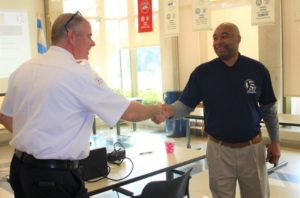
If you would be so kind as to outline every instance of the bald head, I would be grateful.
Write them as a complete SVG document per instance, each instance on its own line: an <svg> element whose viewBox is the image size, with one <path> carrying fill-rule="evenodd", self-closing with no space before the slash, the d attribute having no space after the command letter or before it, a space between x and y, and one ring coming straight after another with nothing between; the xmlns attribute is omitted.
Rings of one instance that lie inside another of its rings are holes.
<svg viewBox="0 0 300 198"><path fill-rule="evenodd" d="M215 31L217 31L219 29L225 29L231 32L237 36L241 37L240 36L240 33L238 28L235 24L227 22L226 23L222 23L217 27Z"/></svg>
<svg viewBox="0 0 300 198"><path fill-rule="evenodd" d="M215 51L219 58L225 62L226 64L230 66L234 64L238 57L239 53L238 49L241 38L240 33L238 28L235 24L231 23L221 23L215 30L213 36L213 46Z"/></svg>

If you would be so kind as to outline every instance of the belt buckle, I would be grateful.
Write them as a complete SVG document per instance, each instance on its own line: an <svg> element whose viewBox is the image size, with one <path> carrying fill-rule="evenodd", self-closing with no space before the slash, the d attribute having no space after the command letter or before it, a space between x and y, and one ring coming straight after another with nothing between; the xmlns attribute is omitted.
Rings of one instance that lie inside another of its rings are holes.
<svg viewBox="0 0 300 198"><path fill-rule="evenodd" d="M256 144L260 142L261 142L262 139L261 134L259 134L257 135L249 141L251 144Z"/></svg>
<svg viewBox="0 0 300 198"><path fill-rule="evenodd" d="M80 161L76 160L74 162L73 160L73 165L74 167L72 168L78 168L79 166L79 162Z"/></svg>
<svg viewBox="0 0 300 198"><path fill-rule="evenodd" d="M66 161L66 165L67 167L65 168L72 169L78 168L78 164L79 164L78 160L68 160Z"/></svg>

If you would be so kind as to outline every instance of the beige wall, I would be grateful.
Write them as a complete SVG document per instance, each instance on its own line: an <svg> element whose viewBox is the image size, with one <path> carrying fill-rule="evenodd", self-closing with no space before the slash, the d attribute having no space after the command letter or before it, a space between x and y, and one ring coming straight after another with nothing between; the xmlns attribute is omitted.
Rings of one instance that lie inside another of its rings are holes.
<svg viewBox="0 0 300 198"><path fill-rule="evenodd" d="M163 1L159 0L159 7L160 7L159 11L160 27L160 40L161 54L162 76L162 88L163 92L168 91L176 91L180 89L179 86L179 68L178 47L178 37L165 37L164 30L164 6Z"/></svg>
<svg viewBox="0 0 300 198"><path fill-rule="evenodd" d="M258 31L259 38L258 42L259 46L259 60L266 65L271 75L272 83L277 99L278 111L281 113L283 109L283 88L282 69L283 65L282 61L283 57L282 50L282 33L281 10L281 1L275 1L275 24L273 25L259 26L259 33Z"/></svg>
<svg viewBox="0 0 300 198"><path fill-rule="evenodd" d="M180 87L180 90L183 90L186 84L191 73L195 68L199 64L204 61L202 60L200 55L207 54L207 49L202 47L207 45L206 36L207 32L192 31L192 9L191 5L181 5L180 10L180 25L179 46L178 44L179 50L179 69L180 79L179 83ZM208 57L202 57L204 60Z"/></svg>
<svg viewBox="0 0 300 198"><path fill-rule="evenodd" d="M3 101L3 98L5 97L0 97L0 107ZM4 129L3 125L0 124L0 131L3 127Z"/></svg>
<svg viewBox="0 0 300 198"><path fill-rule="evenodd" d="M285 1L282 0L283 14L283 39L284 43L283 48L284 66L283 64L284 70L284 92L285 96L296 96L300 97L299 79L300 73L300 69L299 65L300 61L300 48L299 50L300 42L300 19L296 19L296 8L295 0ZM298 6L298 13L300 8Z"/></svg>

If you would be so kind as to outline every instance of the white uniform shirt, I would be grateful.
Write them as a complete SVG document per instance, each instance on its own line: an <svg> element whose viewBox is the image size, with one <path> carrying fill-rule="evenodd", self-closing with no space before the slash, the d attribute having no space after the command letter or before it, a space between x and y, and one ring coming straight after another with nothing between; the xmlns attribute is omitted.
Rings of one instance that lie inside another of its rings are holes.
<svg viewBox="0 0 300 198"><path fill-rule="evenodd" d="M40 159L81 159L87 157L89 152L89 140L92 130L94 113L111 127L118 121L129 105L129 101L125 97L118 95L105 85L103 81L91 68L88 64L78 64L74 58L69 52L62 48L52 46L47 53L25 63L12 74L9 80L9 86L1 111L5 115L13 117L13 137L10 144L19 150L24 151Z"/></svg>

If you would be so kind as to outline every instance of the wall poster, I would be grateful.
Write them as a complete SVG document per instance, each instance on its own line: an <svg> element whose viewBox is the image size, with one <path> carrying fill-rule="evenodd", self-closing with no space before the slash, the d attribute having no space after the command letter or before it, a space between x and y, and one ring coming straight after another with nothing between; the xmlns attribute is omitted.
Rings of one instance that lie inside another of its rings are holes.
<svg viewBox="0 0 300 198"><path fill-rule="evenodd" d="M210 1L208 0L193 0L192 5L192 6L193 28L194 31L203 30L211 30L211 14Z"/></svg>
<svg viewBox="0 0 300 198"><path fill-rule="evenodd" d="M275 4L274 0L252 0L251 8L252 10L252 25L263 25L274 24L275 22Z"/></svg>
<svg viewBox="0 0 300 198"><path fill-rule="evenodd" d="M164 0L164 28L166 36L177 36L179 33L179 0Z"/></svg>

